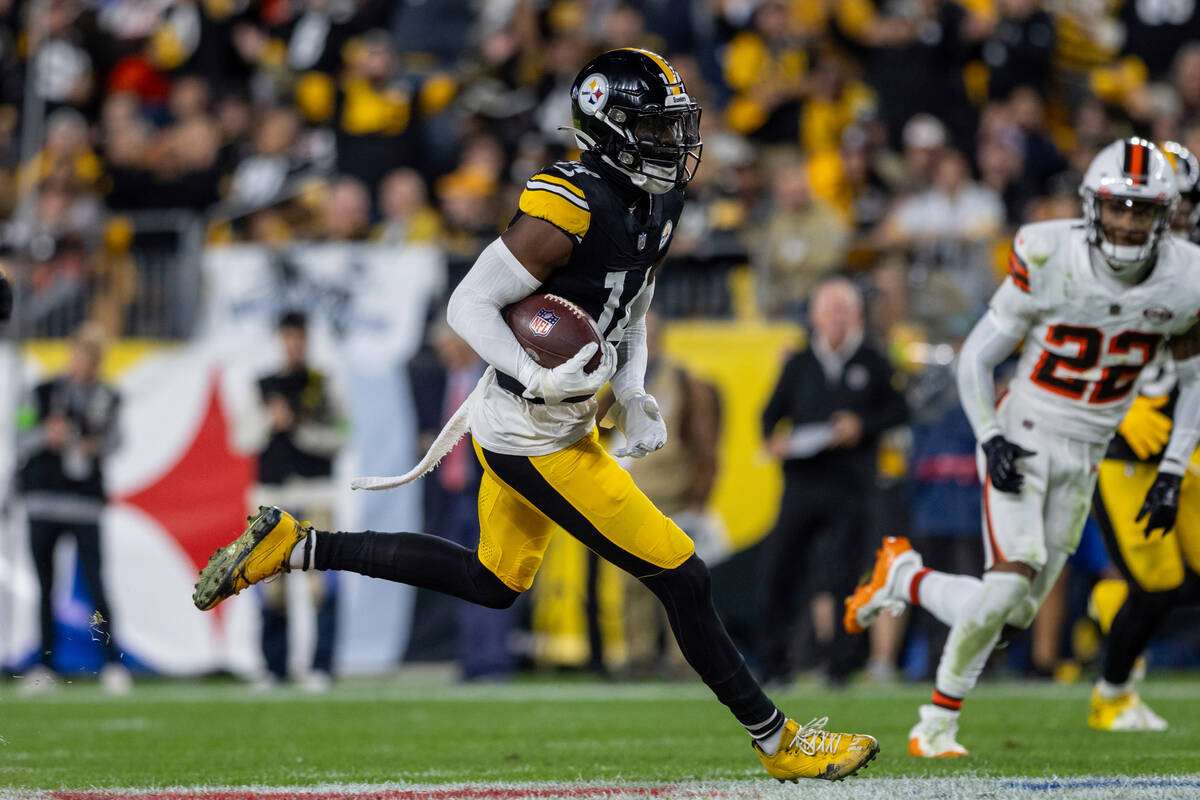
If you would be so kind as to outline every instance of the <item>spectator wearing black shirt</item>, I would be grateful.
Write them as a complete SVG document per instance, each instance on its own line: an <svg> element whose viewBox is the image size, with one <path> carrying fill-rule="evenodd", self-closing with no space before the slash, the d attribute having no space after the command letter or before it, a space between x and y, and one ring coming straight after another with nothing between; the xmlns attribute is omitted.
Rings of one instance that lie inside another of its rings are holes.
<svg viewBox="0 0 1200 800"><path fill-rule="evenodd" d="M84 325L75 338L68 372L37 385L29 402L21 414L19 484L30 527L31 550L40 588L40 663L25 674L22 689L28 692L44 691L55 686L53 592L55 545L64 534L74 535L78 556L93 604L92 629L105 648L106 663L100 674L103 687L112 694L128 693L131 683L129 673L119 661L119 652L111 633L112 618L102 575L100 524L106 501L102 459L117 447L118 393L98 378L104 351L104 333L93 325Z"/></svg>
<svg viewBox="0 0 1200 800"><path fill-rule="evenodd" d="M1031 87L1043 93L1050 83L1050 74L1056 39L1054 20L1038 0L1003 0L998 5L999 18L987 39L982 44L981 56L989 71L988 92L990 97L996 99L1007 98L1016 87Z"/></svg>
<svg viewBox="0 0 1200 800"><path fill-rule="evenodd" d="M307 364L307 318L295 310L282 316L278 329L284 352L283 368L258 380L258 390L265 416L257 432L260 443L255 505L278 505L301 509L304 516L318 526L331 523L333 498L332 474L334 458L345 442L342 411L328 376ZM301 575L316 607L316 644L310 672L301 677L301 687L311 690L324 690L332 680L336 613L336 586L329 573L311 573ZM262 641L267 670L261 683L268 685L286 678L288 662L288 611L285 580L264 585Z"/></svg>
<svg viewBox="0 0 1200 800"><path fill-rule="evenodd" d="M852 664L849 643L842 632L835 598L852 589L866 550L866 513L874 487L879 434L906 421L908 411L902 396L893 386L893 375L888 359L864 340L862 299L854 285L844 278L831 278L813 291L810 309L812 332L810 346L789 358L762 417L762 428L770 453L783 462L784 491L777 522L766 543L764 576L767 589L762 650L764 681L789 681L794 665L791 651L797 596L813 591L813 627L832 682L843 683ZM822 564L812 587L804 584L812 561ZM777 425L786 420L792 425L790 432L776 432Z"/></svg>
<svg viewBox="0 0 1200 800"><path fill-rule="evenodd" d="M879 110L893 146L899 145L905 123L916 114L923 112L933 114L945 124L955 145L961 147L972 141L976 121L963 78L963 70L972 57L973 50L987 32L987 23L952 0L923 0L903 5L871 0L866 20L857 25L848 25L845 14L839 14L837 29L854 53L862 59L865 80L882 100ZM912 80L913 75L923 76L920 80Z"/></svg>

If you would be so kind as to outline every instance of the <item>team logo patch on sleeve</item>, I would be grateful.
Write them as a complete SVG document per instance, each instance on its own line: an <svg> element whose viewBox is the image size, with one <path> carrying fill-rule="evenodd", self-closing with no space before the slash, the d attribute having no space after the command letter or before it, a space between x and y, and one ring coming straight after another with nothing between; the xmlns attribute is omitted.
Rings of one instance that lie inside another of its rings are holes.
<svg viewBox="0 0 1200 800"><path fill-rule="evenodd" d="M594 73L586 78L580 85L577 101L583 113L590 116L603 109L607 102L609 85L605 75L598 73Z"/></svg>
<svg viewBox="0 0 1200 800"><path fill-rule="evenodd" d="M660 243L658 247L659 250L663 249L667 244L673 231L673 221L669 220L664 225L660 239Z"/></svg>
<svg viewBox="0 0 1200 800"><path fill-rule="evenodd" d="M543 308L539 310L535 316L529 321L529 327L534 334L540 336L547 336L558 321L561 318L551 310Z"/></svg>

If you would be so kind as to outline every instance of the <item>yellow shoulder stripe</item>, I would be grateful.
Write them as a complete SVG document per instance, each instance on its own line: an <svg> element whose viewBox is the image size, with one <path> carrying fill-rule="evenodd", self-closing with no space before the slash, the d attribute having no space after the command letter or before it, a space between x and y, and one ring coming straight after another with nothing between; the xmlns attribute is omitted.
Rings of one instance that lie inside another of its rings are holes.
<svg viewBox="0 0 1200 800"><path fill-rule="evenodd" d="M543 181L563 187L581 199L586 200L585 193L564 178L542 172L533 176L530 180L535 181Z"/></svg>
<svg viewBox="0 0 1200 800"><path fill-rule="evenodd" d="M547 221L571 235L581 238L586 235L590 224L590 211L551 191L527 187L520 196L519 207L524 214Z"/></svg>

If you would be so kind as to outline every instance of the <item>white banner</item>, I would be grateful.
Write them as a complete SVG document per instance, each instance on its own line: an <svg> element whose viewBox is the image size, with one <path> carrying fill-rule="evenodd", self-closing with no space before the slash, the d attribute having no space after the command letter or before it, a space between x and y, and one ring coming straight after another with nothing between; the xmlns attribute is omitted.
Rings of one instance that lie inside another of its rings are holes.
<svg viewBox="0 0 1200 800"><path fill-rule="evenodd" d="M417 530L421 528L419 486L364 497L348 489L351 474L398 474L414 463L416 424L405 366L420 345L431 302L444 291L444 261L435 249L310 243L281 251L245 246L211 249L206 255L201 331L187 345L156 351L120 374L122 445L106 465L110 505L103 522L104 571L118 645L137 663L162 672L187 675L221 668L248 674L260 669L258 597L252 591L221 604L217 613L196 611L190 598L196 574L213 550L232 539L244 525L253 473L253 454L239 451L236 422L258 412L256 379L278 367L283 357L274 331L284 311L299 310L309 315L310 363L329 374L345 398L352 428L351 442L336 466L335 525L340 529ZM412 602L409 588L348 574L340 575L337 668L344 672L383 671L395 665L406 643ZM9 504L0 522L0 663L18 665L30 659L37 647L36 591L19 504ZM304 603L293 603L292 664L302 670L312 646L313 616ZM71 628L76 624L69 564L56 588L56 615ZM8 476L15 460L9 425L0 436L0 468ZM0 380L13 390L11 375L22 368L0 352ZM0 415L13 420L12 391L0 391Z"/></svg>

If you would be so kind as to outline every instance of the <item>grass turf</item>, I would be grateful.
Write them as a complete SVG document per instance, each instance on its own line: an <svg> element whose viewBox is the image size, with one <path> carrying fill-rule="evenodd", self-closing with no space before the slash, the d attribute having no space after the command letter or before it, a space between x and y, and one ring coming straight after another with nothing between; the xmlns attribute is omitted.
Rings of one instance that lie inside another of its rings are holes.
<svg viewBox="0 0 1200 800"><path fill-rule="evenodd" d="M93 684L77 683L40 698L18 698L12 684L0 685L0 788L147 787L178 785L298 785L394 781L636 781L677 783L691 780L758 779L763 774L743 732L701 685L629 684L533 679L502 686L452 686L427 677L345 681L327 695L314 696L288 689L262 695L238 684L153 682L140 685L130 698L108 698ZM929 691L927 686L882 687L860 686L838 694L810 684L772 695L782 708L802 721L828 714L830 730L870 732L881 740L882 754L863 777L973 774L991 776L1160 775L1200 772L1200 678L1178 678L1148 682L1141 695L1173 724L1162 734L1117 734L1092 731L1085 724L1089 687L986 682L967 702L960 739L973 753L969 760L920 761L906 755L906 735Z"/></svg>

